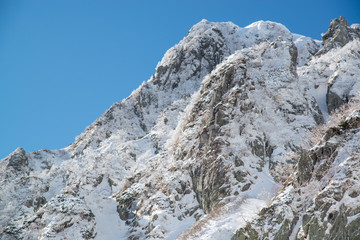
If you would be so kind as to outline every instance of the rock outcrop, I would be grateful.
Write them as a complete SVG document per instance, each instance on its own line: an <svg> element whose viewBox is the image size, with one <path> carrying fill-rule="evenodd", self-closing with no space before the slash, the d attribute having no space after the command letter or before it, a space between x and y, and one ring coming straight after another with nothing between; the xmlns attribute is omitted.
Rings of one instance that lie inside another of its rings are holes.
<svg viewBox="0 0 360 240"><path fill-rule="evenodd" d="M15 151L6 158L3 160L7 170L14 170L17 172L24 170L28 167L28 159L26 155L25 150L21 148L17 148Z"/></svg>
<svg viewBox="0 0 360 240"><path fill-rule="evenodd" d="M348 102L352 98L360 92L360 82L357 77L360 61L360 30L354 26L350 27L346 20L342 16L341 18L332 20L328 31L323 37L323 46L312 60L307 63L307 66L303 66L298 69L300 80L306 81L309 84L312 94L316 99L319 107L325 117L343 104Z"/></svg>
<svg viewBox="0 0 360 240"><path fill-rule="evenodd" d="M337 69L334 73L329 79L328 84L326 98L327 107L329 112L331 112L345 103L355 95L360 89L358 80L354 81L353 78L347 78L346 74L353 74L347 65L345 68ZM360 30L356 24L351 26L349 24L343 16L338 19L331 20L328 31L322 36L322 42L323 48L316 55L321 55L330 51L338 51L349 43L352 44L355 42L359 43L360 39ZM352 50L356 57L356 59L359 59L359 44L355 44ZM340 63L345 59L338 59L337 61L339 65L342 64L347 64L345 63ZM352 47L347 46L348 49ZM343 73L345 73L344 77Z"/></svg>
<svg viewBox="0 0 360 240"><path fill-rule="evenodd" d="M321 53L329 51L329 50L344 46L351 41L355 39L360 39L360 33L359 29L355 26L351 28L349 24L342 15L339 19L335 19L331 21L328 31L322 36L322 43L324 47L323 48L321 52Z"/></svg>
<svg viewBox="0 0 360 240"><path fill-rule="evenodd" d="M360 110L358 104L353 112L336 126L331 127L325 132L323 137L317 145L299 155L297 170L267 208L262 209L258 217L243 228L238 230L232 239L333 239L358 239L360 235L359 227L360 221L360 195L359 191L360 181L359 175L360 171Z"/></svg>

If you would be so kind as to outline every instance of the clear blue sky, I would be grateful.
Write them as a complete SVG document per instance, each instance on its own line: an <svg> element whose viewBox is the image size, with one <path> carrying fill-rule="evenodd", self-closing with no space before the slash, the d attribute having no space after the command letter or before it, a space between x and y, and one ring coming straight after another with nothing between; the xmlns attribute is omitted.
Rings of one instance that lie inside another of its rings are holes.
<svg viewBox="0 0 360 240"><path fill-rule="evenodd" d="M315 0L289 1L228 1L224 0L212 1L136 1L82 0L0 0L0 160L20 146L29 152L45 148L56 149L67 146L108 108L115 102L120 101L127 96L144 81L149 79L166 50L181 40L192 26L204 18L210 21L231 21L242 27L258 20L269 20L282 23L293 32L320 39L320 34L326 32L330 20L343 15L351 23L360 23L360 12L359 1L321 1Z"/></svg>

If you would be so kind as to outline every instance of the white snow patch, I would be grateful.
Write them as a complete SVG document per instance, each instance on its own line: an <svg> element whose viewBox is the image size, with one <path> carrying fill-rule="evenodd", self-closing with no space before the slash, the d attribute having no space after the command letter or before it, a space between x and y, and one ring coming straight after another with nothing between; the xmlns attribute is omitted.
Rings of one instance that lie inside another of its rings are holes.
<svg viewBox="0 0 360 240"><path fill-rule="evenodd" d="M104 178L100 185L86 197L86 204L88 205L95 216L96 226L96 230L97 234L95 239L102 240L102 239L111 240L126 239L128 233L127 231L128 229L124 222L120 219L119 215L116 210L117 206L117 202L110 197L111 191L106 179Z"/></svg>
<svg viewBox="0 0 360 240"><path fill-rule="evenodd" d="M253 198L249 198L241 202L235 201L224 206L222 215L210 217L204 224L199 232L197 232L193 235L187 236L187 239L193 239L202 240L215 239L219 240L226 239L230 239L237 229L241 227L245 227L246 223L252 220L257 214L261 209L267 206L266 201ZM207 217L205 215L205 220Z"/></svg>

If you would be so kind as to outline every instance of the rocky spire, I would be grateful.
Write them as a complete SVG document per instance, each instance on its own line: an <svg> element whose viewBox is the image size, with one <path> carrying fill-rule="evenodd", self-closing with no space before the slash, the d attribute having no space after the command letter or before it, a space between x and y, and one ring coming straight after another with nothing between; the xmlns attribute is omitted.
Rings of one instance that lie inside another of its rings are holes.
<svg viewBox="0 0 360 240"><path fill-rule="evenodd" d="M333 19L330 24L329 27L328 31L322 36L322 43L324 47L321 51L321 53L324 53L328 51L333 48L342 47L348 43L349 42L355 39L360 39L360 33L359 29L353 28L350 27L348 22L346 21L344 17L340 16L339 19Z"/></svg>
<svg viewBox="0 0 360 240"><path fill-rule="evenodd" d="M5 157L4 161L7 162L7 168L11 168L17 171L21 171L22 169L28 165L28 159L26 155L25 150L19 147L11 154L6 159Z"/></svg>

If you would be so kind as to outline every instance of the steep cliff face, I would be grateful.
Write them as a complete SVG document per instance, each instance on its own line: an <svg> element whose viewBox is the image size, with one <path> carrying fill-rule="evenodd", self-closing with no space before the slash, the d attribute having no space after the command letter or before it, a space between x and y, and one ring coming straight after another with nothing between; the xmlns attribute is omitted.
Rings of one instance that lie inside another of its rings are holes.
<svg viewBox="0 0 360 240"><path fill-rule="evenodd" d="M359 92L358 82L360 60L359 41L352 37L347 44L321 48L316 40L290 33L282 24L260 21L243 28L230 23L213 23L203 20L192 28L184 39L166 53L150 80L145 82L126 99L112 106L67 148L53 151L43 150L28 154L20 148L0 162L0 215L1 239L146 239L176 239L199 239L230 238L237 228L241 227L236 236L240 238L254 234L261 237L264 230L258 216L259 210L267 205L298 165L297 182L292 188L304 188L310 184L322 158L315 162L309 161L309 153L302 149L310 144L307 140L313 128L324 122L324 117L339 105L329 104L329 92L336 92L347 101ZM284 236L297 225L301 210L292 212L286 223L281 219L277 225ZM347 204L336 216L354 216ZM278 194L279 209L290 212ZM357 143L351 138L343 138L340 145ZM259 213L272 220L266 208ZM306 214L312 219L318 217L312 211ZM290 199L287 187L282 194ZM346 202L352 204L357 201L355 197ZM307 229L303 229L304 235L308 234Z"/></svg>
<svg viewBox="0 0 360 240"><path fill-rule="evenodd" d="M282 155L294 151L302 141L301 136L307 135L307 129L316 125L313 115L317 114L316 109L311 109L301 91L297 81L296 70L296 50L293 43L279 40L271 43L264 43L252 48L248 48L234 54L217 67L203 82L202 86L194 99L194 103L190 108L186 121L182 127L184 131L176 141L180 145L176 151L182 154L177 155L178 161L194 161L190 171L194 191L201 206L207 213L223 198L236 192L244 192L257 198L257 194L261 194L260 186L265 179L272 179L268 171L272 171L273 175L279 177L278 168L291 164L282 162ZM273 132L275 126L283 126L281 130ZM252 189L257 193L251 194ZM288 136L293 136L291 140ZM294 136L295 131L298 135Z"/></svg>

